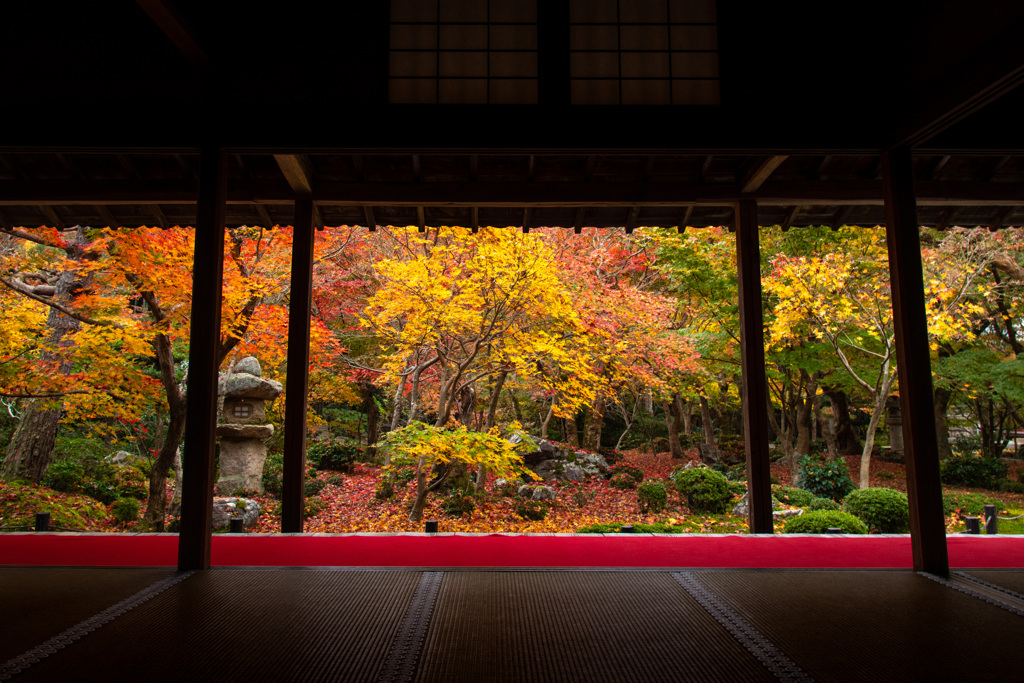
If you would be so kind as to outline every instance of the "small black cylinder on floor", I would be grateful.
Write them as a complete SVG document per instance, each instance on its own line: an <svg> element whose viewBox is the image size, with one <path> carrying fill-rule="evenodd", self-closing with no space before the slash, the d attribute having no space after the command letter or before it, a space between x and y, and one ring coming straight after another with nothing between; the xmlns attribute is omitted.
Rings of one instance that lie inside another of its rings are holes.
<svg viewBox="0 0 1024 683"><path fill-rule="evenodd" d="M425 533L438 533L438 521L434 520L425 522Z"/></svg>
<svg viewBox="0 0 1024 683"><path fill-rule="evenodd" d="M40 532L45 532L49 530L50 516L50 512L37 512L35 516L35 531Z"/></svg>
<svg viewBox="0 0 1024 683"><path fill-rule="evenodd" d="M630 533L630 534L635 532L634 527L635 526L629 525L624 525L620 527L620 533Z"/></svg>
<svg viewBox="0 0 1024 683"><path fill-rule="evenodd" d="M998 524L997 509L995 505L988 504L984 506L985 526L985 534L998 534Z"/></svg>
<svg viewBox="0 0 1024 683"><path fill-rule="evenodd" d="M229 520L229 533L244 533L244 520L240 518L234 518Z"/></svg>
<svg viewBox="0 0 1024 683"><path fill-rule="evenodd" d="M832 534L840 534L842 533L842 529L837 527L830 527L827 529L827 533Z"/></svg>
<svg viewBox="0 0 1024 683"><path fill-rule="evenodd" d="M965 518L966 528L966 532L969 534L980 534L980 522L978 517L973 517L969 516Z"/></svg>

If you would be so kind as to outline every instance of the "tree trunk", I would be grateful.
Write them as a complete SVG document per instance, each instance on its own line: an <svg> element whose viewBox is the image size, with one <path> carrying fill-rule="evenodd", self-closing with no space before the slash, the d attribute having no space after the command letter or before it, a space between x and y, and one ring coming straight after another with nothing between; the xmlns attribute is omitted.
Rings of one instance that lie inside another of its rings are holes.
<svg viewBox="0 0 1024 683"><path fill-rule="evenodd" d="M585 416L583 448L592 452L596 452L600 450L601 442L601 437L605 407L605 398L603 393L599 392L596 396L592 406Z"/></svg>
<svg viewBox="0 0 1024 683"><path fill-rule="evenodd" d="M796 423L797 437L795 447L796 453L803 455L809 454L811 441L813 405L817 382L801 370L802 379L801 384L804 396L798 390L795 397L798 403L798 409L796 415Z"/></svg>
<svg viewBox="0 0 1024 683"><path fill-rule="evenodd" d="M683 433L688 441L692 438L692 420L691 407L690 403L686 402L682 404L681 414L683 425Z"/></svg>
<svg viewBox="0 0 1024 683"><path fill-rule="evenodd" d="M683 459L684 453L679 437L679 415L675 405L678 395L675 395L671 402L667 400L663 401L663 409L665 413L669 442L671 459Z"/></svg>
<svg viewBox="0 0 1024 683"><path fill-rule="evenodd" d="M56 436L63 411L57 398L55 403L34 399L26 403L20 416L18 425L8 445L1 475L4 480L27 479L37 484L50 463ZM80 322L54 308L50 308L47 318L48 342L53 348L59 348L70 343L68 336L79 329ZM71 306L74 297L72 293L87 290L87 283L79 280L76 271L66 271L59 276L52 299L65 306ZM57 361L57 371L67 376L73 369L70 363L61 361L50 352L44 352L42 358ZM67 248L68 257L80 255L84 239L81 235L76 240L77 248Z"/></svg>
<svg viewBox="0 0 1024 683"><path fill-rule="evenodd" d="M711 446L715 445L714 429L709 405L706 397L702 395L700 399L701 415L704 434L705 444Z"/></svg>
<svg viewBox="0 0 1024 683"><path fill-rule="evenodd" d="M184 392L177 382L171 342L164 334L158 334L154 340L154 351L161 373L161 379L168 402L168 424L163 444L150 470L148 499L143 521L143 526L153 532L163 531L166 512L166 480L168 471L178 456L178 451L184 431L186 412Z"/></svg>
<svg viewBox="0 0 1024 683"><path fill-rule="evenodd" d="M819 425L819 430L826 442L829 458L832 459L838 457L838 451L833 430L821 410L821 395L816 393L813 404L813 407L815 419Z"/></svg>
<svg viewBox="0 0 1024 683"><path fill-rule="evenodd" d="M427 481L426 456L421 456L418 460L417 467L416 484L416 495L413 506L410 511L409 521L414 522L419 522L422 518L422 514L428 492Z"/></svg>
<svg viewBox="0 0 1024 683"><path fill-rule="evenodd" d="M579 441L575 417L570 417L562 420L565 442L575 448L579 448Z"/></svg>
<svg viewBox="0 0 1024 683"><path fill-rule="evenodd" d="M362 411L367 415L367 438L366 442L368 446L372 446L376 444L379 438L379 431L380 411L375 399L376 389L372 383L368 382L362 382L358 385L362 396Z"/></svg>
<svg viewBox="0 0 1024 683"><path fill-rule="evenodd" d="M484 431L488 431L495 426L497 406L502 392L503 386L508 374L508 371L501 371L498 376L494 381L491 389ZM484 491L487 475L487 468L481 464L478 468L475 484L475 491L480 494Z"/></svg>
<svg viewBox="0 0 1024 683"><path fill-rule="evenodd" d="M859 488L864 489L869 488L870 484L870 459L874 441L874 435L885 409L887 394L881 392L875 397L873 409L865 437L864 446L861 457L859 476L860 476Z"/></svg>
<svg viewBox="0 0 1024 683"><path fill-rule="evenodd" d="M862 453L862 445L853 427L849 412L848 398L844 392L838 389L826 389L825 391L832 405L833 416L835 423L835 438L840 455L856 455Z"/></svg>
<svg viewBox="0 0 1024 683"><path fill-rule="evenodd" d="M939 460L944 460L952 455L949 439L949 434L947 418L948 407L953 393L948 389L937 386L934 390L934 398L935 418L938 453Z"/></svg>
<svg viewBox="0 0 1024 683"><path fill-rule="evenodd" d="M540 438L546 440L548 437L548 426L553 415L553 411L555 400L553 399L544 418L541 423Z"/></svg>

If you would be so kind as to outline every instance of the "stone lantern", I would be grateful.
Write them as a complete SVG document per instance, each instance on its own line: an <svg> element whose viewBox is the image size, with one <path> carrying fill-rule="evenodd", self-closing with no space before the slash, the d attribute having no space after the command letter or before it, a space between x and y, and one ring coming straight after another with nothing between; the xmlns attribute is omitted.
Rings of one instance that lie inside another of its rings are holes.
<svg viewBox="0 0 1024 683"><path fill-rule="evenodd" d="M219 381L219 394L224 396L222 422L216 427L216 433L220 440L220 476L217 482L218 490L225 493L241 489L263 492L262 473L267 453L265 443L274 433L274 426L266 423L266 402L274 400L282 391L281 383L263 378L258 360L253 357L246 357L239 361L230 375L222 376Z"/></svg>

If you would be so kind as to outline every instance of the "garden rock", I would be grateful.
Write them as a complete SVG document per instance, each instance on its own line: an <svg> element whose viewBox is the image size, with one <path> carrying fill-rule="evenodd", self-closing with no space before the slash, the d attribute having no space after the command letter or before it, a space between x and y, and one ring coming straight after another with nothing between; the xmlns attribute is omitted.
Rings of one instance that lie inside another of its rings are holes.
<svg viewBox="0 0 1024 683"><path fill-rule="evenodd" d="M533 468L534 472L545 481L583 481L588 475L581 466L576 463L560 459L549 459L540 463Z"/></svg>
<svg viewBox="0 0 1024 683"><path fill-rule="evenodd" d="M256 526L260 515L260 506L255 500L232 497L219 497L213 499L212 529L228 528L230 520L234 518L242 518L244 528L251 528Z"/></svg>
<svg viewBox="0 0 1024 683"><path fill-rule="evenodd" d="M740 500L732 507L732 514L737 516L746 517L749 515L749 508L748 493L744 493ZM777 509L773 511L773 518L783 518L791 516L799 516L805 511L801 508L793 509ZM773 507L776 507L776 502L773 498Z"/></svg>
<svg viewBox="0 0 1024 683"><path fill-rule="evenodd" d="M531 499L535 501L553 501L556 497L556 493L553 488L546 486L536 486L524 485L517 490L517 495L522 498Z"/></svg>
<svg viewBox="0 0 1024 683"><path fill-rule="evenodd" d="M773 511L773 519L777 519L791 517L800 516L804 513L804 509L800 508L794 508L792 509L787 509L777 510Z"/></svg>
<svg viewBox="0 0 1024 683"><path fill-rule="evenodd" d="M109 455L104 458L106 461L116 465L131 465L134 456L132 454L125 451L118 451Z"/></svg>

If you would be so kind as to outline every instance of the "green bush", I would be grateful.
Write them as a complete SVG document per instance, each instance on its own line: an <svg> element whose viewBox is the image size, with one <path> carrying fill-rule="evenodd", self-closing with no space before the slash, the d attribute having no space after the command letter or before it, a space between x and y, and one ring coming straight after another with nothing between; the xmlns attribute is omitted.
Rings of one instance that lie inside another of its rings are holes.
<svg viewBox="0 0 1024 683"><path fill-rule="evenodd" d="M625 463L621 463L611 467L607 475L610 480L613 487L623 489L633 489L644 480L644 473L641 468Z"/></svg>
<svg viewBox="0 0 1024 683"><path fill-rule="evenodd" d="M441 509L448 515L454 517L460 517L472 513L476 508L476 500L471 494L455 491L441 500Z"/></svg>
<svg viewBox="0 0 1024 683"><path fill-rule="evenodd" d="M795 484L800 488L812 492L818 497L830 498L837 501L845 497L854 487L852 480L849 476L846 461L842 458L829 460L821 456L811 456L805 455L800 458L800 473Z"/></svg>
<svg viewBox="0 0 1024 683"><path fill-rule="evenodd" d="M771 489L773 497L781 503L788 506L807 508L815 499L819 497L809 491L803 489L779 485L772 485Z"/></svg>
<svg viewBox="0 0 1024 683"><path fill-rule="evenodd" d="M1009 467L999 459L988 457L978 457L970 455L955 455L943 461L940 465L940 479L944 484L989 488L994 488L996 481L1006 477Z"/></svg>
<svg viewBox="0 0 1024 683"><path fill-rule="evenodd" d="M146 476L139 467L125 465L116 467L115 481L121 498L133 498L139 500L143 500L147 498L148 494L148 482Z"/></svg>
<svg viewBox="0 0 1024 683"><path fill-rule="evenodd" d="M363 447L359 444L341 441L328 441L312 444L307 449L307 461L318 470L327 470L346 473L350 473L355 464L364 461L365 455Z"/></svg>
<svg viewBox="0 0 1024 683"><path fill-rule="evenodd" d="M996 489L1003 492L1018 494L1024 494L1024 483L1007 479L1000 479L996 481Z"/></svg>
<svg viewBox="0 0 1024 683"><path fill-rule="evenodd" d="M829 528L838 528L847 534L868 534L868 528L860 519L853 515L842 511L826 510L807 512L801 516L790 518L784 526L783 533L825 534Z"/></svg>
<svg viewBox="0 0 1024 683"><path fill-rule="evenodd" d="M884 533L908 533L910 524L909 506L906 494L888 488L870 488L853 491L847 498L843 506L843 510L858 517L872 530Z"/></svg>
<svg viewBox="0 0 1024 683"><path fill-rule="evenodd" d="M121 498L113 502L110 508L110 512L115 521L122 525L125 525L138 520L140 509L139 501L133 498Z"/></svg>
<svg viewBox="0 0 1024 683"><path fill-rule="evenodd" d="M30 482L8 481L0 481L0 518L5 526L34 526L34 514L38 511L50 511L50 526L70 529L99 531L103 522L109 518L108 509L96 501L85 496L54 491L47 487L38 486Z"/></svg>
<svg viewBox="0 0 1024 683"><path fill-rule="evenodd" d="M672 525L662 522L658 522L651 524L642 524L644 523L633 524L634 529L634 533L655 533L659 534L686 533L692 531L692 527L687 525ZM622 523L606 523L586 526L579 528L575 533L619 533L621 529Z"/></svg>
<svg viewBox="0 0 1024 683"><path fill-rule="evenodd" d="M841 505L837 502L827 498L822 498L814 498L806 507L807 511L828 510L841 510Z"/></svg>
<svg viewBox="0 0 1024 683"><path fill-rule="evenodd" d="M322 498L313 497L305 499L304 518L308 519L316 516L326 508L327 504Z"/></svg>
<svg viewBox="0 0 1024 683"><path fill-rule="evenodd" d="M82 465L77 462L68 460L52 463L46 470L41 480L42 485L57 491L68 493L81 493L85 478L85 471Z"/></svg>
<svg viewBox="0 0 1024 683"><path fill-rule="evenodd" d="M313 478L305 480L304 489L304 495L308 498L317 496L327 485L327 482L323 480Z"/></svg>
<svg viewBox="0 0 1024 683"><path fill-rule="evenodd" d="M335 474L327 477L326 479L326 483L333 486L340 488L345 486L345 477L339 474Z"/></svg>
<svg viewBox="0 0 1024 683"><path fill-rule="evenodd" d="M692 513L705 512L715 514L725 513L732 499L732 495L725 476L720 473L705 467L695 467L685 470L676 470L671 477L676 489L681 495L686 497L688 507Z"/></svg>
<svg viewBox="0 0 1024 683"><path fill-rule="evenodd" d="M546 501L517 500L514 506L514 512L520 517L527 520L538 521L545 519L548 513L550 506Z"/></svg>
<svg viewBox="0 0 1024 683"><path fill-rule="evenodd" d="M637 494L638 502L641 513L646 514L650 512L659 512L665 509L667 501L667 492L665 484L660 481L648 480L641 483L637 489Z"/></svg>
<svg viewBox="0 0 1024 683"><path fill-rule="evenodd" d="M283 453L270 453L265 460L262 475L262 481L265 493L279 500L283 493ZM326 483L313 484L314 493L309 493L311 482L315 481L315 471L307 461L305 471L306 491L305 495L309 496L319 492Z"/></svg>
<svg viewBox="0 0 1024 683"><path fill-rule="evenodd" d="M517 494L518 490L520 486L520 482L506 480L499 486L495 487L495 492L498 496L506 498L514 498Z"/></svg>
<svg viewBox="0 0 1024 683"><path fill-rule="evenodd" d="M748 489L746 480L742 481L729 481L728 484L729 489L732 494L737 496L741 496L747 493Z"/></svg>

